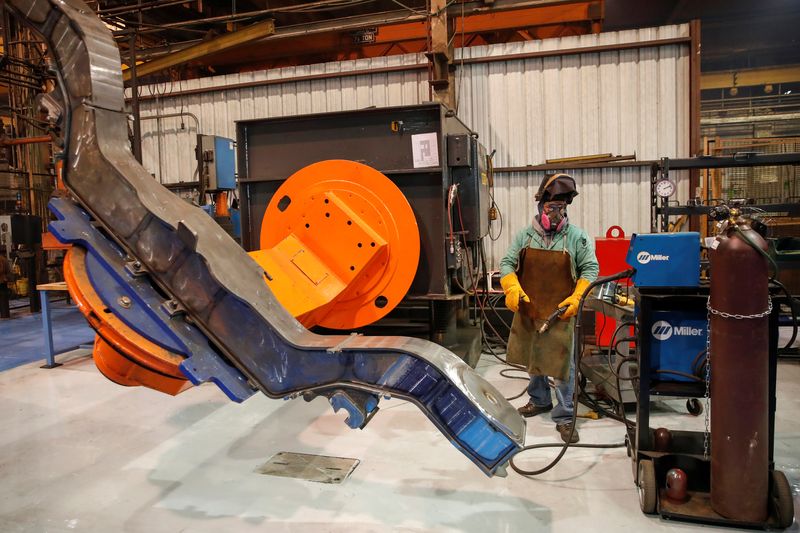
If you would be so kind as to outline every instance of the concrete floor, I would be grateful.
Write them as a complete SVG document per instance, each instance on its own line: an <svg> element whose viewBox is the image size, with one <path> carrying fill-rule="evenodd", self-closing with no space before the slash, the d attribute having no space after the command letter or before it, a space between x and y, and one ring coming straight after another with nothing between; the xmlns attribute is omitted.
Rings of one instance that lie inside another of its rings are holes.
<svg viewBox="0 0 800 533"><path fill-rule="evenodd" d="M12 311L11 319L0 319L0 371L2 371L35 361L45 362L45 345L42 330L42 313L31 313L28 307ZM87 343L91 345L94 339L94 332L88 325L84 317L74 305L69 305L62 301L52 303L51 320L55 353L60 353Z"/></svg>
<svg viewBox="0 0 800 533"><path fill-rule="evenodd" d="M508 478L487 478L459 453L414 406L398 400L382 401L382 409L364 430L349 430L323 399L275 401L258 394L240 406L230 402L212 385L201 386L174 398L141 388L122 388L103 378L83 351L59 359L67 364L54 370L40 370L37 362L0 373L0 532L90 531L101 532L293 531L338 532L388 531L485 532L549 531L690 531L702 528L641 515L626 450L572 450L556 468L533 481L510 472ZM792 484L797 508L800 474L800 364L783 361L779 369L776 458ZM342 485L331 485L263 475L254 471L275 453L287 451L357 458L362 462ZM625 433L616 421L583 421L580 426L582 442L620 442ZM701 430L704 419L684 415L683 400L665 403L655 424ZM509 396L521 390L523 382L499 377L499 366L485 355L478 370ZM528 443L551 441L557 436L549 420L538 417L528 421ZM539 449L519 464L532 468L549 460L555 452Z"/></svg>

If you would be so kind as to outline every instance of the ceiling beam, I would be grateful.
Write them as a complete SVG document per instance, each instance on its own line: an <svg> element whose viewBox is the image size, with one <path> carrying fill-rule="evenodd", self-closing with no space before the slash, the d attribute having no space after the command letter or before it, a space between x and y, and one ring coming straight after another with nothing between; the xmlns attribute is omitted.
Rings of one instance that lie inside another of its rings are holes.
<svg viewBox="0 0 800 533"><path fill-rule="evenodd" d="M504 11L469 14L463 19L456 13L450 14L455 19L455 35L480 33L503 30L525 29L533 27L595 20L602 17L602 1L586 1L560 5L529 6ZM376 43L401 42L411 40L424 39L428 36L425 21L420 22L395 24L380 27L376 36Z"/></svg>
<svg viewBox="0 0 800 533"><path fill-rule="evenodd" d="M391 44L408 43L414 49L427 42L428 30L425 15L410 15L406 12L390 12L310 23L302 25L278 28L274 34L233 53L217 54L208 61L227 66L264 62L277 58L298 58L304 55L322 55L330 60L335 57L370 57L377 53L369 48L376 46L383 52ZM498 0L492 11L473 6L469 2L465 4L464 42L473 44L482 31L486 35L502 31L526 30L532 37L543 38L561 35L557 30L567 25L572 33L587 33L595 30L596 17L603 17L603 0L516 2ZM448 8L448 17L455 28L451 43L457 47L463 46L461 28L461 9ZM349 32L364 28L377 28L374 42L366 45L355 45ZM477 42L486 44L486 39L482 37Z"/></svg>
<svg viewBox="0 0 800 533"><path fill-rule="evenodd" d="M275 33L274 20L267 20L252 25L239 30L189 47L172 54L150 61L136 66L137 77L142 77L165 69L173 66L246 44ZM131 77L131 72L128 68L123 74L123 80L128 81Z"/></svg>

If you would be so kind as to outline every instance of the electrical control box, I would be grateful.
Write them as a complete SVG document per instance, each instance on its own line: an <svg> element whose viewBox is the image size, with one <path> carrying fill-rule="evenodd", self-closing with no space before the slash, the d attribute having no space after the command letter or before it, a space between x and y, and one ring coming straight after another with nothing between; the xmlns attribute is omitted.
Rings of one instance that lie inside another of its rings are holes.
<svg viewBox="0 0 800 533"><path fill-rule="evenodd" d="M234 141L223 137L206 135L198 135L197 150L198 161L200 170L200 178L203 184L203 189L208 192L231 190L236 188L235 158Z"/></svg>
<svg viewBox="0 0 800 533"><path fill-rule="evenodd" d="M448 165L450 169L453 183L458 185L459 203L454 206L454 225L464 231L468 241L477 241L489 233L489 211L490 199L489 195L490 177L488 173L486 151L473 135L469 134L447 135Z"/></svg>
<svg viewBox="0 0 800 533"><path fill-rule="evenodd" d="M626 259L627 264L635 268L636 272L633 277L634 285L638 287L695 287L699 285L700 265L700 237L698 232L684 232L680 233L633 234Z"/></svg>
<svg viewBox="0 0 800 533"><path fill-rule="evenodd" d="M707 345L708 325L706 312L700 310L694 311L682 310L664 311L654 311L648 315L646 322L642 324L643 330L641 337L649 344L651 380L658 381L675 381L694 382L693 376L703 380L702 363Z"/></svg>

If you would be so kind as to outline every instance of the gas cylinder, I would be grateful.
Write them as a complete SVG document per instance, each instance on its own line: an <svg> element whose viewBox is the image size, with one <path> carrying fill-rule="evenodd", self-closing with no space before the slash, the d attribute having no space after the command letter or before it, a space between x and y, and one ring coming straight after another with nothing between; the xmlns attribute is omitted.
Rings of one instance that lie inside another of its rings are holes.
<svg viewBox="0 0 800 533"><path fill-rule="evenodd" d="M769 449L768 418L768 378L769 338L767 310L769 306L767 259L752 245L767 249L766 241L744 223L731 221L731 225L717 239L717 248L710 253L711 269L710 306L711 414L711 501L713 510L728 519L751 522L765 522L768 510L768 453ZM752 244L745 241L743 233Z"/></svg>
<svg viewBox="0 0 800 533"><path fill-rule="evenodd" d="M631 241L630 237L626 237L624 230L619 226L614 225L607 229L605 237L599 237L595 239L595 247L599 268L599 276L609 276L631 268L626 262L626 257ZM596 344L601 347L609 347L611 343L613 334L617 327L616 321L602 313L596 312L595 325ZM630 279L619 280L619 284L628 285L632 283ZM619 332L618 339L626 336L625 332ZM628 335L633 337L633 328L630 328Z"/></svg>

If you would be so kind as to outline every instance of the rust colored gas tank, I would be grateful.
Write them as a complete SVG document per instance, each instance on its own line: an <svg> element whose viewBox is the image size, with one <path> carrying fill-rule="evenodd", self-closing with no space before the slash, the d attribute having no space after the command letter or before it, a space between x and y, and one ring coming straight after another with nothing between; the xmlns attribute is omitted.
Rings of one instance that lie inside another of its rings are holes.
<svg viewBox="0 0 800 533"><path fill-rule="evenodd" d="M720 244L710 253L711 267L710 331L711 346L711 501L714 511L729 519L752 522L765 522L768 510L768 459L769 447L768 420L768 317L765 312L769 305L767 260L741 237L740 230L755 244L766 250L766 242L748 226L741 224L738 230L731 225L718 239ZM731 318L720 313L740 316Z"/></svg>

